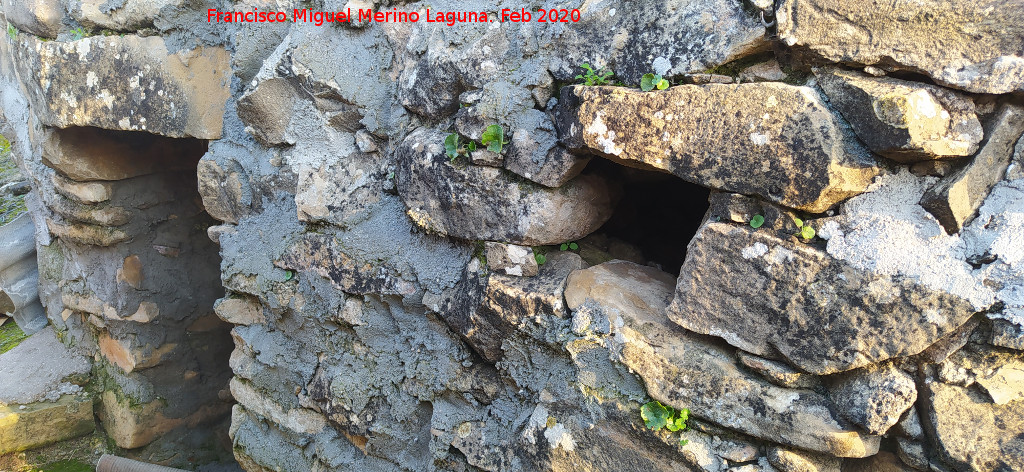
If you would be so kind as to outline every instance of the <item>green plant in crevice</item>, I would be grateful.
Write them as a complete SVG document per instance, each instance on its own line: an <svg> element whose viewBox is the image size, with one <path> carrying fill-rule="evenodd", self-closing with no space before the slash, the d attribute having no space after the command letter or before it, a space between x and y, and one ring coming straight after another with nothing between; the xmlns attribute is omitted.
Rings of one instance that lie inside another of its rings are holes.
<svg viewBox="0 0 1024 472"><path fill-rule="evenodd" d="M813 239L816 235L816 231L810 224L805 222L801 218L793 217L794 222L799 229L798 235L804 239L809 240Z"/></svg>
<svg viewBox="0 0 1024 472"><path fill-rule="evenodd" d="M454 162L459 156L465 156L477 150L480 145L485 146L487 149L496 153L500 153L504 145L510 143L504 139L504 132L501 125L495 124L487 127L481 137L481 144L473 141L464 142L461 137L456 133L452 133L446 136L444 143L445 152L450 161Z"/></svg>
<svg viewBox="0 0 1024 472"><path fill-rule="evenodd" d="M84 28L80 27L71 30L70 33L73 40L79 40L85 38L88 34Z"/></svg>
<svg viewBox="0 0 1024 472"><path fill-rule="evenodd" d="M18 32L18 29L12 24L8 22L7 25L7 33L10 39L12 40L16 40Z"/></svg>
<svg viewBox="0 0 1024 472"><path fill-rule="evenodd" d="M684 431L687 427L686 423L689 418L690 410L685 408L676 410L669 406L664 405L657 401L651 401L641 406L641 417L648 428L654 431L658 431L663 428L667 429L671 432L677 432ZM680 438L680 445L685 445L688 441L684 439Z"/></svg>
<svg viewBox="0 0 1024 472"><path fill-rule="evenodd" d="M560 250L563 251L576 251L579 249L579 245L575 242L570 242L568 243L562 243L560 246Z"/></svg>
<svg viewBox="0 0 1024 472"><path fill-rule="evenodd" d="M759 214L755 214L751 219L749 223L751 227L755 229L760 228L764 224L765 220L764 216Z"/></svg>
<svg viewBox="0 0 1024 472"><path fill-rule="evenodd" d="M497 153L501 153L503 146L510 142L505 140L504 131L501 125L495 124L487 127L481 136L481 144L491 151Z"/></svg>
<svg viewBox="0 0 1024 472"><path fill-rule="evenodd" d="M454 161L458 156L464 153L460 136L456 133L452 133L447 135L444 142L445 151L450 161Z"/></svg>
<svg viewBox="0 0 1024 472"><path fill-rule="evenodd" d="M534 247L533 250L535 259L538 265L542 265L546 263L547 259L546 254L546 250L541 248Z"/></svg>
<svg viewBox="0 0 1024 472"><path fill-rule="evenodd" d="M606 68L602 68L596 71L589 63L584 63L579 66L584 70L584 74L580 74L575 77L576 80L583 80L582 85L589 86L609 85L612 81L611 78L615 75L612 71Z"/></svg>
<svg viewBox="0 0 1024 472"><path fill-rule="evenodd" d="M648 73L643 75L640 83L640 87L642 91L646 92L654 90L654 89L661 90L667 89L671 84L659 74Z"/></svg>

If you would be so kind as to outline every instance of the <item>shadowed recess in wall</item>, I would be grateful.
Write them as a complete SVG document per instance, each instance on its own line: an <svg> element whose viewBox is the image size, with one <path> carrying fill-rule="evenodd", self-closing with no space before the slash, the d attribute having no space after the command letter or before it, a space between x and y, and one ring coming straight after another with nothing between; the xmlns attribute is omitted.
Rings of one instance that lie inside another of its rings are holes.
<svg viewBox="0 0 1024 472"><path fill-rule="evenodd" d="M622 182L622 193L612 217L595 233L599 239L603 235L633 246L643 254L631 254L635 262L656 264L667 272L677 275L686 255L686 247L700 226L708 207L709 189L685 181L677 177L659 172L641 170L618 165L603 159L595 159L589 166L589 171L602 173L612 181ZM621 242L605 242L612 256L625 259L616 248Z"/></svg>

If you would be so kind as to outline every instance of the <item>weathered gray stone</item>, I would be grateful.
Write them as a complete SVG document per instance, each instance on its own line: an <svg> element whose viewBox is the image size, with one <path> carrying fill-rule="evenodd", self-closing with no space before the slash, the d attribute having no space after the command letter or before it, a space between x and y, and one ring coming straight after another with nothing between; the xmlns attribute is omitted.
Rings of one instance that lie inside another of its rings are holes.
<svg viewBox="0 0 1024 472"><path fill-rule="evenodd" d="M1024 108L1009 104L1004 107L996 118L981 149L970 164L946 177L929 190L922 198L920 204L939 220L949 234L956 233L972 220L994 186L1002 179L1014 153L1014 146L1024 132Z"/></svg>
<svg viewBox="0 0 1024 472"><path fill-rule="evenodd" d="M418 226L432 232L469 240L489 240L525 245L555 244L579 239L594 231L612 215L609 185L596 176L580 176L558 189L548 189L529 182L518 182L506 171L489 167L456 165L445 156L443 147L444 133L422 129L409 134L396 151L399 161L396 173L399 193L408 210L408 214Z"/></svg>
<svg viewBox="0 0 1024 472"><path fill-rule="evenodd" d="M777 447L769 447L767 453L768 459L772 466L781 471L788 472L840 472L843 460L831 456Z"/></svg>
<svg viewBox="0 0 1024 472"><path fill-rule="evenodd" d="M778 37L788 45L804 50L826 61L862 65L874 65L886 69L899 69L926 73L939 83L973 92L997 94L1024 90L1024 25L1019 2L957 0L953 1L933 0L881 4L844 0L785 0L777 7Z"/></svg>
<svg viewBox="0 0 1024 472"><path fill-rule="evenodd" d="M905 464L916 470L928 470L929 466L929 460L922 441L900 437L896 437L897 451L897 457Z"/></svg>
<svg viewBox="0 0 1024 472"><path fill-rule="evenodd" d="M744 82L776 81L782 81L787 77L777 60L773 59L768 61L755 64L740 71L738 75L739 81Z"/></svg>
<svg viewBox="0 0 1024 472"><path fill-rule="evenodd" d="M517 174L548 187L556 188L561 186L581 173L590 161L590 156L583 157L572 154L559 145L550 149L546 154L543 159L535 160L536 155L530 156L525 153L517 152L518 148L514 148L505 158L504 163L505 168Z"/></svg>
<svg viewBox="0 0 1024 472"><path fill-rule="evenodd" d="M72 14L77 21L87 26L122 31L132 31L152 24L159 14L162 7L179 7L187 2L183 0L121 0L112 4L106 0L82 0L73 3L77 8L72 9Z"/></svg>
<svg viewBox="0 0 1024 472"><path fill-rule="evenodd" d="M1024 438L1019 433L1024 430L1024 402L1018 401L1002 405L991 404L983 395L963 387L948 385L930 378L924 385L925 426L934 445L945 460L961 470L982 471L1024 470Z"/></svg>
<svg viewBox="0 0 1024 472"><path fill-rule="evenodd" d="M652 268L621 261L614 261L574 273L565 297L570 306L584 307L589 303L602 313L611 328L610 345L614 359L623 363L642 378L651 397L675 408L690 408L691 415L755 437L842 457L865 457L878 451L879 439L845 427L831 412L827 398L812 391L779 388L737 367L735 357L725 349L675 327L663 315L672 291L671 276ZM643 287L643 291L624 291L624 287L634 290Z"/></svg>
<svg viewBox="0 0 1024 472"><path fill-rule="evenodd" d="M258 140L266 145L295 144L295 137L287 135L288 127L295 112L294 107L299 98L295 87L289 80L282 78L273 78L266 80L260 81L256 87L245 94L238 101L238 116L247 126L247 130Z"/></svg>
<svg viewBox="0 0 1024 472"><path fill-rule="evenodd" d="M924 434L916 408L910 408L901 420L895 425L894 430L895 433L913 439L918 440L923 439Z"/></svg>
<svg viewBox="0 0 1024 472"><path fill-rule="evenodd" d="M838 374L828 380L829 396L842 416L873 434L883 434L896 424L907 409L912 407L917 397L914 379L891 363L878 366L872 366Z"/></svg>
<svg viewBox="0 0 1024 472"><path fill-rule="evenodd" d="M476 165L480 165L496 167L503 167L504 161L504 155L485 149L479 149L470 153L471 162Z"/></svg>
<svg viewBox="0 0 1024 472"><path fill-rule="evenodd" d="M849 370L893 358L916 354L961 325L974 313L973 305L960 297L933 290L909 280L858 269L811 245L803 244L781 233L708 221L697 233L688 248L688 255L677 284L676 296L669 310L669 318L691 331L720 337L743 350L764 356L780 354L790 363L805 371L821 375Z"/></svg>
<svg viewBox="0 0 1024 472"><path fill-rule="evenodd" d="M0 405L27 404L45 401L57 401L62 395L78 393L82 391L80 384L87 379L91 366L88 360L80 354L71 351L58 341L53 329L46 328L31 336L13 349L0 356Z"/></svg>
<svg viewBox="0 0 1024 472"><path fill-rule="evenodd" d="M222 119L229 90L231 72L228 52L220 47L203 47L171 53L161 36L95 36L72 42L45 42L26 35L18 38L19 59L15 62L20 79L27 90L33 111L44 124L57 127L90 126L114 130L145 131L172 137L221 138Z"/></svg>
<svg viewBox="0 0 1024 472"><path fill-rule="evenodd" d="M60 0L3 0L3 8L6 20L20 30L25 31L44 38L56 38L60 28L63 14L63 7Z"/></svg>
<svg viewBox="0 0 1024 472"><path fill-rule="evenodd" d="M559 80L571 79L582 71L577 67L582 63L590 63L596 67L611 65L618 79L630 84L638 84L643 74L652 72L667 76L704 71L739 58L767 49L763 28L756 14L744 10L742 3L723 0L704 1L684 0L669 4L655 1L638 1L596 5L584 8L581 21L569 24L562 32L557 44L559 61L553 63L552 72Z"/></svg>
<svg viewBox="0 0 1024 472"><path fill-rule="evenodd" d="M983 137L983 129L975 113L974 103L967 97L935 86L889 78L876 78L850 71L829 68L816 70L816 75L830 102L852 126L860 139L874 152L901 162L960 157L973 155Z"/></svg>
<svg viewBox="0 0 1024 472"><path fill-rule="evenodd" d="M813 388L820 385L818 378L812 375L805 374L798 371L781 362L774 361L757 356L741 350L737 353L738 360L741 364L759 374L770 382L781 387L790 388Z"/></svg>
<svg viewBox="0 0 1024 472"><path fill-rule="evenodd" d="M414 113L429 118L438 118L455 112L459 106L458 97L465 88L458 70L451 61L443 58L423 57L411 67L402 73L398 81L399 86L398 97L402 105Z"/></svg>
<svg viewBox="0 0 1024 472"><path fill-rule="evenodd" d="M503 341L517 333L534 337L543 342L547 342L544 326L553 320L567 318L569 314L563 296L570 273L583 267L582 258L571 252L551 253L535 277L522 277L494 274L484 275L478 259L471 260L466 270L466 275L457 288L443 300L439 314L451 328L465 338L478 353L490 362L495 362L504 358Z"/></svg>
<svg viewBox="0 0 1024 472"><path fill-rule="evenodd" d="M539 274L539 265L531 247L491 242L486 242L485 247L488 269L508 275L529 277Z"/></svg>
<svg viewBox="0 0 1024 472"><path fill-rule="evenodd" d="M629 166L665 171L697 184L725 191L759 196L791 208L814 212L823 212L842 200L863 192L880 171L874 159L859 143L839 117L831 112L814 89L777 83L758 83L733 85L683 85L652 93L615 87L562 87L557 122L562 143L571 151L592 152Z"/></svg>
<svg viewBox="0 0 1024 472"><path fill-rule="evenodd" d="M1006 320L997 319L992 322L992 344L998 346L1017 350L1024 351L1024 328L1017 324Z"/></svg>

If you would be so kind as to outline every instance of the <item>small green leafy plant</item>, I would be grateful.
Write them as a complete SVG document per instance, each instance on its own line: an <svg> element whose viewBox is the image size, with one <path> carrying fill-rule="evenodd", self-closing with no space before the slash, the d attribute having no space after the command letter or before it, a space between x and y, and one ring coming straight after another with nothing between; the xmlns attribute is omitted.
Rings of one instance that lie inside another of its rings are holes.
<svg viewBox="0 0 1024 472"><path fill-rule="evenodd" d="M664 405L657 401L652 401L641 406L641 417L647 427L655 431L665 428L672 432L684 431L687 427L686 422L689 418L690 410L685 408L676 410L669 406ZM680 445L685 445L688 441L684 439L680 439Z"/></svg>
<svg viewBox="0 0 1024 472"><path fill-rule="evenodd" d="M536 261L538 265L542 265L546 263L547 258L545 253L546 249L534 247L533 250Z"/></svg>
<svg viewBox="0 0 1024 472"><path fill-rule="evenodd" d="M510 143L506 141L503 129L501 125L495 124L487 127L481 137L481 144L491 151L496 153L500 153L504 145Z"/></svg>
<svg viewBox="0 0 1024 472"><path fill-rule="evenodd" d="M800 228L799 235L804 239L809 240L813 239L816 235L816 230L811 226L799 218L794 218L794 223Z"/></svg>
<svg viewBox="0 0 1024 472"><path fill-rule="evenodd" d="M78 40L82 39L87 36L87 31L83 28L79 27L71 30L70 33L72 36L73 40Z"/></svg>
<svg viewBox="0 0 1024 472"><path fill-rule="evenodd" d="M444 143L446 155L453 161L461 154L463 154L463 149L460 136L456 133L452 133L447 135Z"/></svg>
<svg viewBox="0 0 1024 472"><path fill-rule="evenodd" d="M479 144L473 141L463 142L462 138L456 133L452 133L446 136L444 143L446 155L452 162L460 156L467 155L477 150L480 145L484 146L489 150L496 153L500 153L504 145L509 143L505 138L503 128L497 124L487 126L481 137L481 143Z"/></svg>
<svg viewBox="0 0 1024 472"><path fill-rule="evenodd" d="M568 243L562 243L560 246L560 250L563 251L576 251L579 249L579 245L575 242L570 242Z"/></svg>
<svg viewBox="0 0 1024 472"><path fill-rule="evenodd" d="M761 227L765 223L765 219L763 215L757 214L752 217L749 223L752 228L756 229Z"/></svg>
<svg viewBox="0 0 1024 472"><path fill-rule="evenodd" d="M579 66L586 72L576 76L576 80L583 80L582 85L589 86L607 85L611 83L611 79L615 73L605 67L595 71L591 65L587 63L584 63Z"/></svg>
<svg viewBox="0 0 1024 472"><path fill-rule="evenodd" d="M18 30L15 26L10 23L7 23L7 33L9 37L11 40L15 40L17 36L18 32Z"/></svg>
<svg viewBox="0 0 1024 472"><path fill-rule="evenodd" d="M660 75L651 73L643 74L640 84L641 90L647 92L655 89L660 90L667 89L670 85L670 83Z"/></svg>

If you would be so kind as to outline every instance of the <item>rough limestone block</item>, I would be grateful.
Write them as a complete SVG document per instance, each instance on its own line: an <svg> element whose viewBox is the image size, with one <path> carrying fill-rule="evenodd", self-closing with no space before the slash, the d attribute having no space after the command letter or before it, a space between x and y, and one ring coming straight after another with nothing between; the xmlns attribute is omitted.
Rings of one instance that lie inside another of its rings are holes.
<svg viewBox="0 0 1024 472"><path fill-rule="evenodd" d="M690 408L691 415L754 437L839 457L863 457L876 454L880 439L848 427L831 411L828 399L814 391L781 388L737 367L735 357L730 351L675 327L664 315L673 291L672 276L653 268L622 261L613 261L573 273L566 289L566 299L570 309L596 311L611 330L608 339L613 359L623 363L643 380L651 397L675 408Z"/></svg>
<svg viewBox="0 0 1024 472"><path fill-rule="evenodd" d="M990 132L981 149L967 166L947 176L934 186L922 197L920 204L939 220L949 235L957 233L976 216L977 212L995 185L1002 179L1014 153L1014 146L1024 132L1024 108L1014 105L1006 105L997 116Z"/></svg>
<svg viewBox="0 0 1024 472"><path fill-rule="evenodd" d="M557 55L551 66L553 75L560 80L570 79L581 72L579 65L588 62L595 67L611 65L617 78L629 84L638 84L643 74L652 72L668 76L705 71L721 64L765 50L769 47L758 14L746 8L745 3L726 0L676 0L672 2L635 0L626 2L588 4L582 8L582 21L567 24L558 34Z"/></svg>
<svg viewBox="0 0 1024 472"><path fill-rule="evenodd" d="M917 397L917 393L914 378L899 369L891 363L880 366L872 366L836 375L828 380L829 395L841 415L871 433L880 435L884 434L899 421L904 412L912 407Z"/></svg>
<svg viewBox="0 0 1024 472"><path fill-rule="evenodd" d="M764 230L754 230L749 227L708 221L697 233L688 248L688 254L678 280L675 299L669 309L669 318L690 331L719 337L742 350L764 356L774 356L779 352L790 363L804 371L820 375L845 371L890 359L919 353L966 322L975 311L970 302L958 296L928 288L911 280L858 269L813 246Z"/></svg>
<svg viewBox="0 0 1024 472"><path fill-rule="evenodd" d="M991 404L983 395L963 387L944 384L936 380L929 379L924 385L925 414L928 418L924 423L930 437L944 460L956 466L958 470L987 471L1024 470L1024 437L1020 434L1024 429L1024 401L1017 401L1002 405Z"/></svg>
<svg viewBox="0 0 1024 472"><path fill-rule="evenodd" d="M421 128L410 134L396 150L399 162L396 172L399 194L416 224L427 231L469 240L490 240L525 245L549 245L580 239L599 228L612 214L611 192L609 184L597 176L585 175L576 178L558 189L550 189L528 182L518 181L502 169L480 166L457 166L444 155L445 133Z"/></svg>
<svg viewBox="0 0 1024 472"><path fill-rule="evenodd" d="M88 434L94 430L95 426L93 415L93 402L90 397L79 395L64 395L56 403L42 402L25 405L0 405L0 454L3 454L35 448Z"/></svg>
<svg viewBox="0 0 1024 472"><path fill-rule="evenodd" d="M107 182L77 182L67 178L58 173L54 172L51 176L53 185L57 192L67 198L86 204L94 204L108 201L112 197L113 191L113 186Z"/></svg>
<svg viewBox="0 0 1024 472"><path fill-rule="evenodd" d="M942 84L972 92L997 94L1024 90L1024 3L1019 0L931 0L884 2L866 2L858 0L785 0L779 3L777 14L779 38L788 45L806 51L826 61L923 72Z"/></svg>
<svg viewBox="0 0 1024 472"><path fill-rule="evenodd" d="M7 20L18 29L45 38L56 38L60 28L63 14L63 7L60 0L3 0L3 9Z"/></svg>
<svg viewBox="0 0 1024 472"><path fill-rule="evenodd" d="M815 89L778 83L756 83L732 85L683 85L656 92L646 92L618 87L563 87L556 119L561 141L570 151L595 153L625 165L667 172L699 185L725 191L759 196L791 208L814 212L823 212L842 200L863 192L880 170L875 161L848 129L840 117L831 112Z"/></svg>
<svg viewBox="0 0 1024 472"><path fill-rule="evenodd" d="M231 71L228 52L220 47L203 47L171 53L161 36L95 36L71 42L44 41L22 34L15 49L18 55L15 65L34 112L45 125L63 128L74 126L90 126L114 130L143 131L172 137L221 138L225 105L229 93Z"/></svg>
<svg viewBox="0 0 1024 472"><path fill-rule="evenodd" d="M874 152L901 162L912 162L929 159L952 158L973 155L983 137L983 129L975 113L974 103L967 97L935 86L889 78L876 78L855 72L836 69L820 69L815 71L819 82L833 106L850 122L858 137Z"/></svg>

